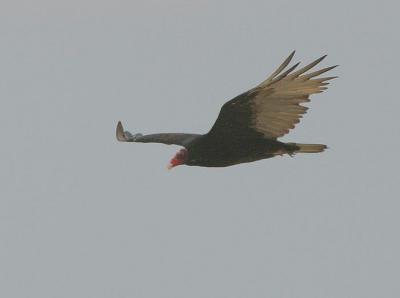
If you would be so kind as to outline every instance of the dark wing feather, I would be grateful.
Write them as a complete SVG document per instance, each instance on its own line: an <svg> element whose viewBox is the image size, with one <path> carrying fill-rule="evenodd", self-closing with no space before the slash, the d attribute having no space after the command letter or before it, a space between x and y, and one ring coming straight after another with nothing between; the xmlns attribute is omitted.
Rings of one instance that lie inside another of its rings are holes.
<svg viewBox="0 0 400 298"><path fill-rule="evenodd" d="M337 77L314 78L332 69L337 66L328 67L306 74L306 72L314 67L327 56L324 56L316 60L297 71L293 72L298 65L296 64L285 71L284 70L289 64L294 55L294 51L266 80L256 87L238 96L224 104L216 121L209 134L237 137L246 136L261 136L269 138L278 138L289 132L306 112L308 108L301 105L301 103L308 102L310 95L321 92L326 89L327 81Z"/></svg>
<svg viewBox="0 0 400 298"><path fill-rule="evenodd" d="M153 143L161 143L169 145L173 144L182 146L186 147L189 143L201 135L196 134L174 133L168 133L152 134L146 135L138 134L132 135L129 131L125 131L120 120L117 125L116 132L116 137L118 141L125 142L130 142Z"/></svg>

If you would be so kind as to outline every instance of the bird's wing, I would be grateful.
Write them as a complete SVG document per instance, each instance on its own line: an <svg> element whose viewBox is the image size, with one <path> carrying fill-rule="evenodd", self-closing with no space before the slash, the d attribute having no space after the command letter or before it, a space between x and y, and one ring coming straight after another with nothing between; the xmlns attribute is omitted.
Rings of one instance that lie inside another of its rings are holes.
<svg viewBox="0 0 400 298"><path fill-rule="evenodd" d="M301 105L301 103L308 102L310 95L321 92L327 89L328 81L337 77L317 77L320 75L334 68L335 66L324 68L313 72L305 73L323 60L326 56L322 57L307 65L299 70L293 71L300 64L298 63L286 69L293 57L295 52L292 52L286 60L264 81L256 87L238 96L224 104L216 121L209 134L240 136L263 136L269 138L277 138L282 136L289 132L306 112L308 108Z"/></svg>
<svg viewBox="0 0 400 298"><path fill-rule="evenodd" d="M129 131L125 131L120 120L117 125L116 132L116 137L118 141L123 142L131 142L154 143L161 143L171 145L171 144L178 145L186 147L191 141L200 136L196 134L174 133L168 133L152 134L146 135L138 134L132 135Z"/></svg>

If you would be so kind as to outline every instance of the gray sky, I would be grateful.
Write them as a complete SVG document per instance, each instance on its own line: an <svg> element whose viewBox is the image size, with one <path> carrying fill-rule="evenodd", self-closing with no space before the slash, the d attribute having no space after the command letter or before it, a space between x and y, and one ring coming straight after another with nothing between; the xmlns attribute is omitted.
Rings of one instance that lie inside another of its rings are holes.
<svg viewBox="0 0 400 298"><path fill-rule="evenodd" d="M124 1L65 0L55 1L19 1L3 0L0 4L0 131L2 136L0 178L0 296L9 298L38 297L98 298L107 297L235 298L278 297L324 298L337 297L400 297L399 189L399 136L398 55L400 51L398 5L396 1L187 1L180 0ZM332 74L340 75L327 92L312 97L311 109L296 130L283 138L287 141L325 143L331 148L324 154L277 158L220 169L180 167L168 172L165 166L177 150L177 146L117 143L114 136L116 122L120 119L131 132L206 132L213 123L223 103L265 79L293 49L298 50L295 59L306 63L324 54L329 54L322 66L341 64Z"/></svg>

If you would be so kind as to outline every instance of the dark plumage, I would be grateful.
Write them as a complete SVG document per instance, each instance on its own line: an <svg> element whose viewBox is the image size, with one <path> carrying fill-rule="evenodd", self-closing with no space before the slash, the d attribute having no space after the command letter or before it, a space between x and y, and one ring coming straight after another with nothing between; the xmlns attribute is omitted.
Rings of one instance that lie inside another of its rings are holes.
<svg viewBox="0 0 400 298"><path fill-rule="evenodd" d="M120 121L117 126L117 140L124 142L148 142L180 145L184 147L175 156L170 163L169 168L182 164L193 166L221 167L259 160L285 154L292 155L297 152L306 153L315 153L324 151L327 146L320 144L308 144L286 143L281 142L276 139L289 132L306 112L308 108L301 105L301 103L308 102L310 95L321 92L327 88L328 81L337 77L328 77L318 78L318 76L332 69L337 66L324 68L314 72L306 73L326 57L324 56L294 72L299 63L285 70L293 57L294 51L264 82L252 89L232 99L224 104L216 121L210 131L203 135L195 134L167 133L144 135L139 134L133 135L123 129Z"/></svg>

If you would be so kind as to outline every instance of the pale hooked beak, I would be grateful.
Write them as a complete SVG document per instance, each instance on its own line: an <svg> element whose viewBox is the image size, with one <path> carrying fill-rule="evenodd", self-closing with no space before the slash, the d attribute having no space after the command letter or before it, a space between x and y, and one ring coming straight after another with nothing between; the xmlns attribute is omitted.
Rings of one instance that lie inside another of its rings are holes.
<svg viewBox="0 0 400 298"><path fill-rule="evenodd" d="M167 170L171 170L174 166L175 165L172 165L171 163L167 165Z"/></svg>

